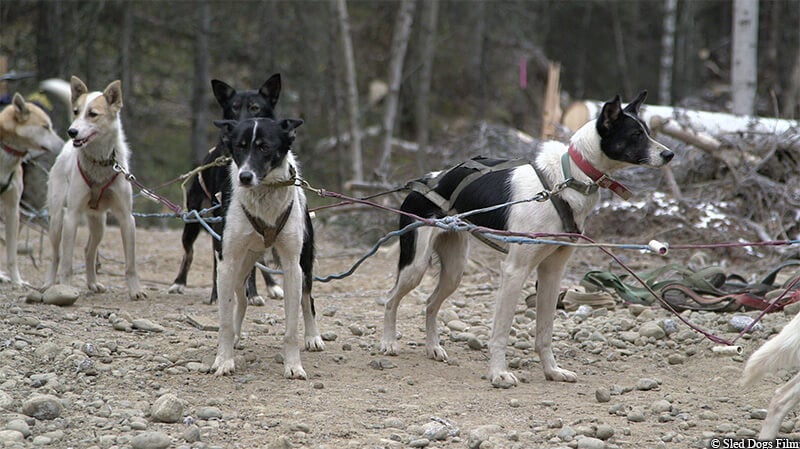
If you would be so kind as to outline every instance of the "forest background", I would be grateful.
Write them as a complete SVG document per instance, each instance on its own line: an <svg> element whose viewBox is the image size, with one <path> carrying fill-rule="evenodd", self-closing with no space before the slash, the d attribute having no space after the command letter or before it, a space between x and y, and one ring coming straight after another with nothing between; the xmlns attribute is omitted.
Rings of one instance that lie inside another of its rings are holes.
<svg viewBox="0 0 800 449"><path fill-rule="evenodd" d="M273 73L281 73L283 84L277 115L305 119L295 145L306 178L314 185L337 191L353 180L394 186L441 167L441 156L454 141L482 123L501 124L538 137L542 127L542 109L549 62L559 62L562 107L574 99L606 100L619 93L628 101L641 89L649 90L648 103L715 111L732 111L732 49L735 8L749 8L756 31L751 41L757 83L752 83L752 114L796 118L800 65L800 2L792 0L754 1L653 0L647 1L460 1L438 0L366 1L81 1L7 0L0 3L0 75L5 74L0 92L36 93L40 80L78 75L92 89L101 89L114 79L122 79L124 94L123 122L133 151L132 170L143 185L156 185L191 170L216 141L217 131L211 122L221 115L210 88L210 79L218 78L240 89L256 89ZM54 101L53 117L61 135L69 121L62 105ZM178 201L178 190L164 193Z"/></svg>

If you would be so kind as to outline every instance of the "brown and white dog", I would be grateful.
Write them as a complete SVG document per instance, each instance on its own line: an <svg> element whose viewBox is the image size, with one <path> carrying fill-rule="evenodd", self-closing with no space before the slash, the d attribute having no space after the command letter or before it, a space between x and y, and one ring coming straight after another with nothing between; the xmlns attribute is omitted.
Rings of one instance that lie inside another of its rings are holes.
<svg viewBox="0 0 800 449"><path fill-rule="evenodd" d="M51 120L47 113L35 104L27 102L18 92L13 97L11 105L0 111L0 151L0 203L2 203L4 214L7 261L7 272L0 272L0 282L11 282L18 285L23 284L16 261L17 241L19 226L19 204L23 190L23 179L22 161L28 155L35 157L48 152L57 153L65 142L54 132Z"/></svg>
<svg viewBox="0 0 800 449"><path fill-rule="evenodd" d="M70 284L73 272L72 263L77 227L82 217L86 217L89 230L89 238L85 253L86 277L88 290L95 292L104 292L107 288L97 281L97 250L105 229L107 212L111 212L119 222L126 265L126 278L130 299L142 299L147 296L141 289L135 263L135 222L132 213L132 185L118 170L128 171L129 151L121 124L120 112L123 105L121 84L118 80L109 84L103 92L91 92L79 78L73 76L70 82L73 120L67 132L71 140L64 145L51 170L48 182L47 202L50 215L50 227L49 234L52 246L53 256L45 287L58 283Z"/></svg>

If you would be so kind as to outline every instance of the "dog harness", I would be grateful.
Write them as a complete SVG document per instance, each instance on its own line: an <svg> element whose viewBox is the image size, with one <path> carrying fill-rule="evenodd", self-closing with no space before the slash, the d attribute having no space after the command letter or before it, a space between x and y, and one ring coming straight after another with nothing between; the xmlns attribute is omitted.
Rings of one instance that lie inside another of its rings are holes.
<svg viewBox="0 0 800 449"><path fill-rule="evenodd" d="M595 190L597 186L608 189L624 200L628 200L632 196L632 192L622 184L605 174L599 171L578 152L574 145L571 144L567 150L569 151L562 156L562 168L564 172L565 179L569 180L572 179L568 162L568 158L572 160L584 173L592 179ZM567 187L576 188L569 185Z"/></svg>
<svg viewBox="0 0 800 449"><path fill-rule="evenodd" d="M406 187L422 195L438 207L447 215L453 215L459 212L452 208L459 195L467 186L480 177L490 173L526 165L532 166L544 188L549 191L551 188L544 175L531 161L524 159L518 159L506 161L490 166L483 163L484 158L478 157L467 161L430 179L417 180L409 182ZM557 195L550 195L549 199L560 217L565 232L578 234L582 233L575 222L573 212L569 204ZM435 191L441 179L448 173L457 168L466 168L476 170L461 180L447 200ZM507 249L491 239L479 233L472 233L475 237L492 248L507 254Z"/></svg>
<svg viewBox="0 0 800 449"><path fill-rule="evenodd" d="M261 235L264 241L265 248L272 246L277 237L284 227L289 217L292 210L294 201L292 201L283 213L278 218L274 226L269 226L260 218L253 215L242 205L242 210L255 231Z"/></svg>
<svg viewBox="0 0 800 449"><path fill-rule="evenodd" d="M7 145L2 144L2 149L9 154L18 158L22 158L26 156L28 152L17 150ZM0 188L0 195L6 192L11 185L13 181L16 170L17 169L13 169L9 175L6 181Z"/></svg>
<svg viewBox="0 0 800 449"><path fill-rule="evenodd" d="M86 184L90 189L90 194L89 207L96 210L104 192L109 188L119 174L119 172L115 172L113 176L104 184L98 188L98 183L96 183L87 176L83 170L80 162L80 158L76 158L78 171ZM111 158L111 163L113 163L115 159ZM112 164L100 164L108 166ZM91 162L95 163L95 161L90 159Z"/></svg>

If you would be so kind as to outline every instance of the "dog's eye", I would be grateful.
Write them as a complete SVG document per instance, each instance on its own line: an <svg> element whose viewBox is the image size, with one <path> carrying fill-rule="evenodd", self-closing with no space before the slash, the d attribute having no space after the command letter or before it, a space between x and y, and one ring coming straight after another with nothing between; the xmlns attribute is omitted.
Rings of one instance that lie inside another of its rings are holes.
<svg viewBox="0 0 800 449"><path fill-rule="evenodd" d="M95 118L99 116L99 114L97 112L93 111L89 111L87 115L91 118Z"/></svg>
<svg viewBox="0 0 800 449"><path fill-rule="evenodd" d="M255 104L251 104L249 107L249 110L250 112L255 114L259 112L260 111L260 107L259 106Z"/></svg>
<svg viewBox="0 0 800 449"><path fill-rule="evenodd" d="M240 109L241 105L238 103L233 103L232 106L231 106L234 111L238 111Z"/></svg>
<svg viewBox="0 0 800 449"><path fill-rule="evenodd" d="M72 114L73 112L73 116L77 116L79 113L79 112L78 108L74 108L76 109L73 109Z"/></svg>

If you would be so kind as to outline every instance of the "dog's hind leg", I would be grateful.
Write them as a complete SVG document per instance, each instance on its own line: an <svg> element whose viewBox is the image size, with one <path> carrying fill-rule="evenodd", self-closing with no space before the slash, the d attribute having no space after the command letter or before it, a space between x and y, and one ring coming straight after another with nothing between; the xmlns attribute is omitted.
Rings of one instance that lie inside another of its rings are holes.
<svg viewBox="0 0 800 449"><path fill-rule="evenodd" d="M23 284L19 271L17 263L17 242L19 227L19 201L21 197L21 183L16 183L15 185L11 185L3 198L4 219L6 227L5 231L6 243L6 258L7 264L6 269L8 273L7 278L4 274L0 273L0 277L3 282L11 282L17 285Z"/></svg>
<svg viewBox="0 0 800 449"><path fill-rule="evenodd" d="M440 361L446 361L448 357L446 351L441 346L437 326L437 316L442 304L458 287L461 281L466 264L469 240L469 236L463 233L445 233L437 238L434 244L434 250L439 257L440 265L439 283L427 301L426 312L426 351L429 358Z"/></svg>
<svg viewBox="0 0 800 449"><path fill-rule="evenodd" d="M87 287L91 292L102 293L106 291L106 287L97 281L97 261L98 247L104 235L106 214L104 213L89 213L87 216L87 222L89 233L89 237L84 255L85 256L86 276Z"/></svg>
<svg viewBox="0 0 800 449"><path fill-rule="evenodd" d="M249 272L249 274L246 280L246 292L247 300L250 305L263 306L266 304L264 298L259 295L257 290L256 281L256 273L257 267L254 266ZM257 260L264 260L261 257Z"/></svg>
<svg viewBox="0 0 800 449"><path fill-rule="evenodd" d="M536 350L540 357L546 380L569 382L575 382L578 378L574 372L560 368L557 364L552 349L552 338L553 324L561 280L567 262L573 251L573 248L561 247L541 263L538 268L537 309L535 345Z"/></svg>
<svg viewBox="0 0 800 449"><path fill-rule="evenodd" d="M381 352L387 355L399 355L396 326L398 309L401 301L405 296L420 284L429 265L432 252L432 242L438 231L431 228L421 228L401 235L400 256L396 283L385 299L377 301L381 304L385 304L383 334L381 342ZM414 255L408 255L409 251Z"/></svg>
<svg viewBox="0 0 800 449"><path fill-rule="evenodd" d="M260 270L267 289L267 293L268 297L273 298L283 298L283 291L279 284L277 283L272 275L266 271ZM273 258L279 266L280 264L279 259L273 250ZM266 257L262 258L262 263L266 266L267 264Z"/></svg>
<svg viewBox="0 0 800 449"><path fill-rule="evenodd" d="M770 403L767 415L759 435L759 440L774 440L779 432L781 424L784 418L800 401L800 373L798 373L784 385L777 389L773 398Z"/></svg>

